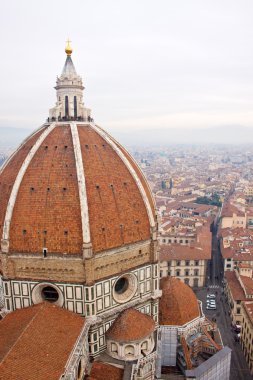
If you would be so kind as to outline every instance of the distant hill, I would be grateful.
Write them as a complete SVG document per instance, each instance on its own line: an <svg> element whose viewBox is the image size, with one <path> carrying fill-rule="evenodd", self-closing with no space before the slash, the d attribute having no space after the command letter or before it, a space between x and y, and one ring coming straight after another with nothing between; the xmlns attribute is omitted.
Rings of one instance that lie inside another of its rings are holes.
<svg viewBox="0 0 253 380"><path fill-rule="evenodd" d="M197 128L193 129L187 128L158 128L138 130L128 129L130 130L112 129L108 129L108 132L117 139L124 145L131 146L148 146L178 144L242 144L253 144L253 128L249 128L237 125L232 126L207 128ZM0 127L0 149L7 148L13 149L19 145L32 131L31 129L4 127Z"/></svg>
<svg viewBox="0 0 253 380"><path fill-rule="evenodd" d="M193 128L195 129L187 128L157 128L146 130L127 131L115 130L111 130L111 134L122 143L131 146L131 145L138 146L151 146L160 145L164 146L172 144L253 144L253 128L233 125L235 126L227 126L208 128Z"/></svg>

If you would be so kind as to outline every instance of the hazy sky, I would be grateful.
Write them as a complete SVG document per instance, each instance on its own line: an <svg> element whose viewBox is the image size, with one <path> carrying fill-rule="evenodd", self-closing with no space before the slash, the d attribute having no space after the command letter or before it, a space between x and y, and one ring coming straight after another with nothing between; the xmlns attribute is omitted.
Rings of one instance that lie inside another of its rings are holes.
<svg viewBox="0 0 253 380"><path fill-rule="evenodd" d="M42 124L48 115L48 109L55 104L55 76L60 74L65 60L65 42L68 37L72 40L73 51L72 58L78 72L84 79L86 105L91 108L96 122L110 131L117 129L132 131L144 129L163 128L201 128L225 126L239 125L253 128L253 0L125 0L45 0L41 1L27 0L2 0L0 18L1 42L1 57L0 126L35 128Z"/></svg>

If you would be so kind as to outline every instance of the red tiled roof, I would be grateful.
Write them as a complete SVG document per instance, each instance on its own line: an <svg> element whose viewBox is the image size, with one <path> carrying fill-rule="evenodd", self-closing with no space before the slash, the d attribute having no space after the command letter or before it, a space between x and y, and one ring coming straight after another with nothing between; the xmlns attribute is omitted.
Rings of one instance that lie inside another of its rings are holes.
<svg viewBox="0 0 253 380"><path fill-rule="evenodd" d="M0 380L59 380L62 373L64 373L66 363L83 327L85 320L76 314L48 303L42 303L34 306L17 310L7 315L4 319L0 321L0 336L1 340L0 349Z"/></svg>
<svg viewBox="0 0 253 380"><path fill-rule="evenodd" d="M70 125L57 124L44 140L32 159L25 173L18 191L10 225L10 252L33 253L42 252L45 242L49 253L81 254L83 241L81 216L75 156ZM132 243L145 240L150 238L150 223L144 200L133 176L125 163L114 148L90 126L77 125L84 169L88 205L91 240L94 253ZM29 139L20 150L15 153L0 175L0 234L2 233L5 214L12 188L21 166L41 132L38 132L35 136ZM115 142L118 148L134 170L138 179L142 184L151 210L155 218L155 208L152 194L145 178L136 163L124 148Z"/></svg>
<svg viewBox="0 0 253 380"><path fill-rule="evenodd" d="M227 248L224 248L223 244L221 244L221 253L223 258L233 258L234 260L247 261L253 261L253 251L252 246L248 246L247 249L238 247L232 243L231 242L231 246Z"/></svg>
<svg viewBox="0 0 253 380"><path fill-rule="evenodd" d="M252 324L253 324L253 301L247 301L243 302L243 305L247 314L250 319Z"/></svg>
<svg viewBox="0 0 253 380"><path fill-rule="evenodd" d="M235 271L225 271L225 278L227 282L229 288L232 294L232 296L235 301L237 300L241 300L241 301L246 299L243 289L236 275Z"/></svg>
<svg viewBox="0 0 253 380"><path fill-rule="evenodd" d="M160 261L177 260L198 260L205 259L203 260L211 259L211 247L205 247L207 248L201 247L191 246L176 244L166 245L168 244L161 244L160 247Z"/></svg>
<svg viewBox="0 0 253 380"><path fill-rule="evenodd" d="M246 294L247 295L253 295L253 279L249 277L241 275L240 274L240 278L245 288Z"/></svg>
<svg viewBox="0 0 253 380"><path fill-rule="evenodd" d="M238 216L245 216L245 213L241 211L236 207L233 205L229 203L228 203L224 205L222 209L221 217L232 217L234 213L235 214Z"/></svg>
<svg viewBox="0 0 253 380"><path fill-rule="evenodd" d="M14 155L10 157L10 161L6 163L6 166L3 166L0 171L0 205L1 203L0 212L0 233L2 237L4 219L5 217L6 209L12 189L17 175L20 169L25 158L34 144L46 127L27 138L17 151L16 151Z"/></svg>
<svg viewBox="0 0 253 380"><path fill-rule="evenodd" d="M187 323L200 316L198 301L194 293L190 287L182 282L178 279L173 277L166 277L161 279L160 285L162 292L162 296L159 303L159 325L173 325L182 326Z"/></svg>
<svg viewBox="0 0 253 380"><path fill-rule="evenodd" d="M133 308L129 308L120 313L119 315L111 326L106 333L107 338L120 342L129 342L138 341L150 335L154 331L155 327L155 323L151 316L142 313Z"/></svg>
<svg viewBox="0 0 253 380"><path fill-rule="evenodd" d="M88 380L123 380L124 369L122 369L106 363L95 361L92 365L91 371Z"/></svg>

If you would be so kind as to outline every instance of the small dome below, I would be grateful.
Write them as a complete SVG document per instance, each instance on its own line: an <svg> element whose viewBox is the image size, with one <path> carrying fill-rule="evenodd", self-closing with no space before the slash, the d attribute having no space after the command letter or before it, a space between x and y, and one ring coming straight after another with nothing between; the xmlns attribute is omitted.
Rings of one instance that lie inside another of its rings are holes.
<svg viewBox="0 0 253 380"><path fill-rule="evenodd" d="M132 308L127 309L121 312L109 329L106 334L107 339L110 339L115 341L124 343L127 342L132 342L141 340L147 337L153 333L155 328L155 323L151 316L142 313Z"/></svg>
<svg viewBox="0 0 253 380"><path fill-rule="evenodd" d="M171 325L182 326L187 323L200 316L198 301L194 293L190 287L178 279L173 277L167 277L161 279L160 283L160 287L162 291L162 296L160 300L159 307L159 321L160 325Z"/></svg>

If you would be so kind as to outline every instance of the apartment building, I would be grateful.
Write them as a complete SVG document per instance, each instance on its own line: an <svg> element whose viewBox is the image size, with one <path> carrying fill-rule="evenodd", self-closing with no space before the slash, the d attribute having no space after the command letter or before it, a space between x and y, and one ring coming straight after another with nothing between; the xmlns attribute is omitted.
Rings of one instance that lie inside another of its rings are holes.
<svg viewBox="0 0 253 380"><path fill-rule="evenodd" d="M203 226L197 229L198 232L195 238L195 241L188 244L179 243L163 244L160 245L160 277L173 276L192 287L201 287L206 285L207 281L207 269L208 263L211 258L211 233L208 227Z"/></svg>
<svg viewBox="0 0 253 380"><path fill-rule="evenodd" d="M241 345L247 362L250 369L251 374L253 375L253 300L251 301L246 301L242 303L242 316L241 337Z"/></svg>
<svg viewBox="0 0 253 380"><path fill-rule="evenodd" d="M227 228L222 230L220 234L220 248L223 260L224 267L224 271L233 271L240 264L244 264L253 268L253 234L252 230L246 229L237 228L235 229L231 228Z"/></svg>
<svg viewBox="0 0 253 380"><path fill-rule="evenodd" d="M228 301L230 314L231 318L233 324L242 325L243 318L242 311L242 303L249 300L253 299L253 287L252 268L245 264L239 264L236 270L232 271L226 271L224 276L225 284L224 290Z"/></svg>

